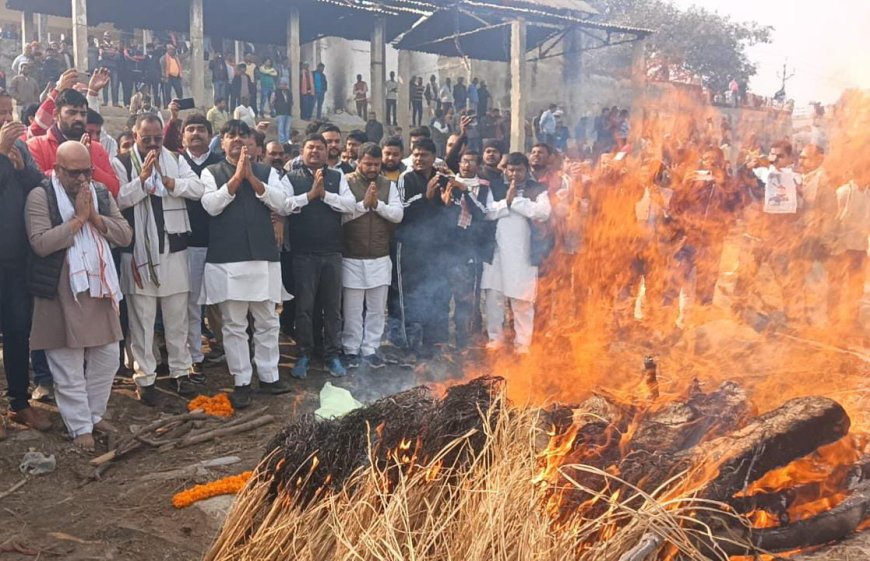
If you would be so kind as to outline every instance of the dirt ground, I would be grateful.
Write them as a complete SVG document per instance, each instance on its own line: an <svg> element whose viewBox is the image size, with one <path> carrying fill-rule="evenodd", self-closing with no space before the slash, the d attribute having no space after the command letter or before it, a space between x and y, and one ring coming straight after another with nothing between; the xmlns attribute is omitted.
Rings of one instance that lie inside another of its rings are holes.
<svg viewBox="0 0 870 561"><path fill-rule="evenodd" d="M254 468L268 440L296 415L313 411L319 406L318 393L326 381L347 389L358 399L365 402L423 383L441 382L461 374L460 364L442 360L410 370L392 366L377 370L355 369L346 379L333 379L316 364L305 382L294 381L296 391L280 396L255 395L254 407L265 406L279 421L254 431L163 454L150 450L140 451L117 463L100 481L91 481L90 457L73 450L55 406L41 403L36 405L53 413L54 429L43 433L9 424L7 441L0 442L0 495L25 478L17 468L22 457L29 449L56 456L57 468L53 473L30 477L22 487L0 499L0 559L12 561L42 559L76 560L185 561L200 560L218 529L218 519L193 506L179 511L171 506L172 494L197 484ZM109 404L108 419L123 432L157 419L161 413L174 414L186 411L186 401L168 391L168 380L157 380L164 389L157 408L144 407L136 399L132 380L118 377ZM239 456L240 463L204 471L198 476L181 478L159 475L206 460L227 456ZM200 391L209 395L232 388L225 365L206 369L208 382ZM282 376L289 376L292 348L282 343ZM7 411L6 398L0 399L0 411ZM5 394L5 377L0 389Z"/></svg>

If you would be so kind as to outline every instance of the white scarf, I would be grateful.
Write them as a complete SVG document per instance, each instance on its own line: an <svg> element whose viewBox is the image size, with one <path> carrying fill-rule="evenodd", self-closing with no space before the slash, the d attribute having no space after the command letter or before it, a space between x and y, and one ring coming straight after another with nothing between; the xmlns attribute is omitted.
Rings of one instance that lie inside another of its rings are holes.
<svg viewBox="0 0 870 561"><path fill-rule="evenodd" d="M164 217L164 229L167 234L175 234L190 233L191 227L184 199L172 197L162 182L161 177L155 168L151 176L142 187L148 196L134 206L135 234L133 254L134 264L143 283L148 281L160 287L160 241L154 216L150 195L161 197ZM163 148L159 160L161 168L167 176L174 177L178 175L178 162ZM138 148L134 147L130 154L135 178L143 167L143 161L139 155Z"/></svg>
<svg viewBox="0 0 870 561"><path fill-rule="evenodd" d="M88 291L91 298L111 298L116 309L123 296L120 290L117 272L111 257L111 250L108 242L91 223L87 222L75 235L73 245L67 249L66 256L68 265L71 290L77 302L79 293ZM75 216L75 209L69 196L56 176L52 174L51 180L60 215L65 223ZM98 204L94 187L88 184L93 204L96 209Z"/></svg>

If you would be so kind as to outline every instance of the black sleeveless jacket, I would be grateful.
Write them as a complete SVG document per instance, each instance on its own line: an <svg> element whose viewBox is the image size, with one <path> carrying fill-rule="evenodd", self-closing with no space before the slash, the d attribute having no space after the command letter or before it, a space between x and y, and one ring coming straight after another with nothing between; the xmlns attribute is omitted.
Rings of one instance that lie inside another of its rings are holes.
<svg viewBox="0 0 870 561"><path fill-rule="evenodd" d="M248 181L244 181L236 192L234 200L218 215L209 218L209 242L206 263L231 263L253 261L280 261L280 256L271 219L271 210L259 199ZM214 177L218 186L226 184L232 177L235 172L235 166L224 160L207 168ZM264 184L268 182L272 168L263 164L251 163L254 174Z"/></svg>
<svg viewBox="0 0 870 561"><path fill-rule="evenodd" d="M46 299L54 299L57 294L57 289L66 255L67 250L63 249L44 257L37 256L31 249L27 273L28 287L33 296ZM53 228L63 223L51 179L45 179L39 186L45 190L49 211L49 216ZM110 215L110 193L103 185L95 183L98 207L98 212L105 217Z"/></svg>

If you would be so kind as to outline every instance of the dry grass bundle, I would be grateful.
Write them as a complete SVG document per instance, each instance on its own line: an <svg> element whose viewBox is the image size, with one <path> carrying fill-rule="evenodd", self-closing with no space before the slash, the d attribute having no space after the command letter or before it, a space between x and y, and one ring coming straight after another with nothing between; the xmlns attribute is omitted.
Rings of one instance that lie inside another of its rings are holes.
<svg viewBox="0 0 870 561"><path fill-rule="evenodd" d="M669 485L648 494L622 483L614 486L634 490L621 496L582 486L583 473L610 479L607 473L586 465L561 466L557 483L536 481L543 464L535 439L540 436L539 412L507 408L501 393L483 398L484 407L477 409L474 420L451 417L453 437L433 455L407 463L397 454L380 455L376 445L368 444L368 461L339 487L315 492L317 500L299 501L299 495L307 486L275 488L275 467L280 467L280 447L263 461L256 476L237 499L221 533L206 556L206 561L409 561L635 561L649 558L653 551L666 548L686 559L727 559L721 550L703 544L711 530L696 520L702 510L721 512L718 505L682 496L663 499ZM572 518L555 520L548 512L547 502L560 494L553 486L564 486L563 491L582 492L608 506L592 515L580 508ZM498 382L490 381L486 387L499 387ZM467 406L469 401L453 396ZM372 433L364 441L372 443Z"/></svg>

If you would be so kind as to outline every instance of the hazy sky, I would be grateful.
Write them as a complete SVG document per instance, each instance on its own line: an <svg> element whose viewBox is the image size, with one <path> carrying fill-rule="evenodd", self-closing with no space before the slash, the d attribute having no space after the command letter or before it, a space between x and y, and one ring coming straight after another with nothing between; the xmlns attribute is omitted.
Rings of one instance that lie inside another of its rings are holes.
<svg viewBox="0 0 870 561"><path fill-rule="evenodd" d="M771 95L779 89L781 82L777 75L787 58L788 70L796 75L786 85L787 95L799 104L815 101L830 103L836 100L843 89L850 87L870 88L870 0L670 0L680 7L697 5L741 21L755 21L775 27L772 44L753 47L750 51L750 59L757 64L758 73L750 83L751 90L763 95Z"/></svg>

